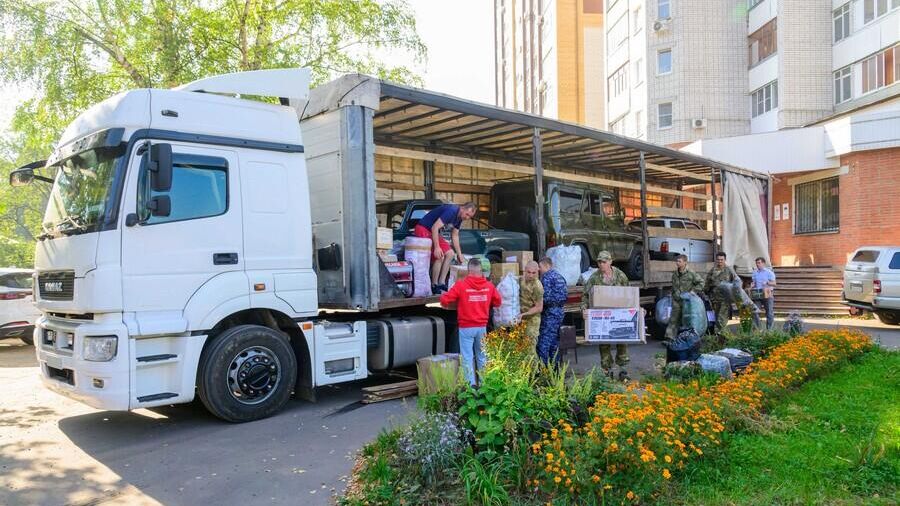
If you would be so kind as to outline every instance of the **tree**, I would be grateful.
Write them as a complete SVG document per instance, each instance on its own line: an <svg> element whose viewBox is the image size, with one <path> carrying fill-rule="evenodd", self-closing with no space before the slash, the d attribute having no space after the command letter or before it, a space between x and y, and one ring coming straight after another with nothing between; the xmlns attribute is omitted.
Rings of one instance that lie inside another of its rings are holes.
<svg viewBox="0 0 900 506"><path fill-rule="evenodd" d="M0 249L0 264L30 264L32 244L39 229L47 188L11 189L5 181L11 168L47 156L66 125L90 105L123 90L140 87L171 87L210 75L271 68L310 67L315 85L347 72L361 72L398 82L421 84L415 72L407 66L386 64L380 56L400 52L415 62L423 62L427 51L417 34L413 14L404 0L0 0L0 21L7 35L0 40L0 83L26 83L36 91L34 98L17 107L8 138L0 147Z"/></svg>

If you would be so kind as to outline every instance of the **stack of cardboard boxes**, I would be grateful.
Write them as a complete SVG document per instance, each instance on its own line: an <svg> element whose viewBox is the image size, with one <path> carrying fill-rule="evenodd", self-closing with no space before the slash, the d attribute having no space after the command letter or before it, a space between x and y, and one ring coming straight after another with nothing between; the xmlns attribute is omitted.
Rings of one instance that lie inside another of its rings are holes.
<svg viewBox="0 0 900 506"><path fill-rule="evenodd" d="M641 344L645 342L644 316L640 303L639 289L635 287L595 286L590 296L590 308L584 311L585 333L585 342L593 344Z"/></svg>
<svg viewBox="0 0 900 506"><path fill-rule="evenodd" d="M377 229L376 244L376 248L379 256L384 263L397 262L398 259L396 254L391 254L391 250L393 249L393 231L391 228L379 227Z"/></svg>

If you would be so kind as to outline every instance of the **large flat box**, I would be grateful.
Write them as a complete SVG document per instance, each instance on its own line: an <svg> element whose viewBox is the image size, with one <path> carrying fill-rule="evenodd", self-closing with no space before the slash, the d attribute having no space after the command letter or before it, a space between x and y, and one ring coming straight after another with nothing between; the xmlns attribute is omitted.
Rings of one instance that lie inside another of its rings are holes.
<svg viewBox="0 0 900 506"><path fill-rule="evenodd" d="M393 248L393 230L390 228L381 227L377 227L376 244L376 249L381 250L389 250Z"/></svg>
<svg viewBox="0 0 900 506"><path fill-rule="evenodd" d="M491 265L491 281L498 284L506 274L511 273L515 276L519 276L519 264L515 263L496 263Z"/></svg>
<svg viewBox="0 0 900 506"><path fill-rule="evenodd" d="M502 256L503 263L515 263L519 265L520 272L524 272L526 265L534 259L533 251L514 251L503 251Z"/></svg>
<svg viewBox="0 0 900 506"><path fill-rule="evenodd" d="M605 286L594 286L590 298L592 308L634 308L640 306L640 295L638 287Z"/></svg>
<svg viewBox="0 0 900 506"><path fill-rule="evenodd" d="M585 310L584 314L585 332L585 342L592 344L645 344L645 336L643 310L639 307L632 308L593 308Z"/></svg>

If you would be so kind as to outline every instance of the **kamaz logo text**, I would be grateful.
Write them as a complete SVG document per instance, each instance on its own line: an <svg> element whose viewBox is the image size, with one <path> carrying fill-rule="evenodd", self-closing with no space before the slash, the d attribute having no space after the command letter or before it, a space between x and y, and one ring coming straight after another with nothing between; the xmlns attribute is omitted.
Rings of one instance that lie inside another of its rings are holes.
<svg viewBox="0 0 900 506"><path fill-rule="evenodd" d="M49 292L63 292L63 284L60 280L56 282L44 282L44 291Z"/></svg>

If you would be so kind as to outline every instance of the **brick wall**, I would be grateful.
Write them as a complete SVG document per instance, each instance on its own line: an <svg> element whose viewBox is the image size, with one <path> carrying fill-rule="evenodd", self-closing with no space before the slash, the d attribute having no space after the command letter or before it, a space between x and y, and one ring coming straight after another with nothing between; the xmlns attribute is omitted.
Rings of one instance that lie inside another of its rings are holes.
<svg viewBox="0 0 900 506"><path fill-rule="evenodd" d="M900 245L900 152L900 148L894 148L853 153L841 157L841 166L850 167L847 174L839 176L840 208L840 232L809 235L793 235L793 219L773 222L771 246L773 264L777 266L818 265L843 266L854 249L864 245ZM793 216L792 186L788 185L788 180L806 173L777 174L778 180L773 186L773 204L778 205L789 202Z"/></svg>

